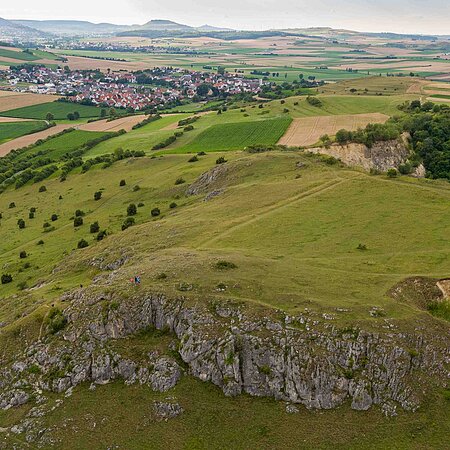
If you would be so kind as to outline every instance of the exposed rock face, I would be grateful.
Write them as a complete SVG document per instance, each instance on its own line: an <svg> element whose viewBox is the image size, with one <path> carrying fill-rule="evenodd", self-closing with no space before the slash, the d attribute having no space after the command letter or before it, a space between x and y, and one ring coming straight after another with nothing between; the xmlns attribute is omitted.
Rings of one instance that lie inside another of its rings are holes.
<svg viewBox="0 0 450 450"><path fill-rule="evenodd" d="M376 143L370 148L362 144L352 143L345 145L332 144L328 149L324 147L307 149L309 152L324 154L337 158L347 165L352 166L358 166L367 170L374 169L384 172L391 168L398 168L398 166L406 161L410 153L405 142L406 138L397 140L381 142Z"/></svg>
<svg viewBox="0 0 450 450"><path fill-rule="evenodd" d="M186 195L197 195L203 193L207 193L211 191L216 186L218 182L225 179L227 175L228 170L226 165L221 164L216 166L210 170L204 173L193 183L189 187L186 192Z"/></svg>
<svg viewBox="0 0 450 450"><path fill-rule="evenodd" d="M213 310L198 306L189 306L183 299L169 300L161 295L144 294L123 300L117 308L110 308L105 316L105 300L86 290L79 289L70 295L71 304L65 311L70 325L63 332L64 342L38 343L28 349L27 353L12 366L0 373L0 386L5 393L0 396L1 408L18 405L24 398L11 392L24 386L61 392L86 380L101 384L121 376L127 383L146 383L156 390L165 391L173 387L181 376L181 367L171 358L149 355L148 365L140 366L136 363L108 350L108 341L133 334L150 326L173 332L179 340L179 354L193 376L220 386L226 395L237 395L244 392L255 396L269 396L292 403L300 403L309 408L334 408L350 398L352 409L365 410L374 405L381 405L384 411L394 414L397 405L409 410L416 410L428 376L434 375L442 380L450 376L445 367L450 361L448 342L438 350L419 336L394 333L383 335L352 329L340 330L305 316L278 319L246 317L238 308L220 305ZM42 376L29 374L38 371Z"/></svg>

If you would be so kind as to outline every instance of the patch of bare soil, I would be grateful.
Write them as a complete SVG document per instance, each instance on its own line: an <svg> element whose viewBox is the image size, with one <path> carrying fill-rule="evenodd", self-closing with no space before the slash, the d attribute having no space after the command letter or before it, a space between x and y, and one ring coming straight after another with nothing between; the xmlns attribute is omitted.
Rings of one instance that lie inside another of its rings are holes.
<svg viewBox="0 0 450 450"><path fill-rule="evenodd" d="M84 124L77 127L79 130L88 131L93 131L108 132L118 131L122 129L128 132L131 131L133 126L142 121L147 117L143 115L135 115L116 119L112 121L107 121L107 119Z"/></svg>
<svg viewBox="0 0 450 450"><path fill-rule="evenodd" d="M438 286L438 280L425 277L412 277L404 280L397 284L389 290L388 295L394 299L405 303L412 304L422 309L426 310L431 303L442 300L444 296L441 290Z"/></svg>

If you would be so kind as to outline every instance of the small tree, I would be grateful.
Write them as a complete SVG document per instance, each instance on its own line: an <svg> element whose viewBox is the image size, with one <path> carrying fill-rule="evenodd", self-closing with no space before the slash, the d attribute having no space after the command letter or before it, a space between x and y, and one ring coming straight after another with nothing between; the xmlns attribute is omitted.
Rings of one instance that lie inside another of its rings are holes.
<svg viewBox="0 0 450 450"><path fill-rule="evenodd" d="M123 231L129 227L135 224L135 221L133 217L127 217L122 225L122 231Z"/></svg>
<svg viewBox="0 0 450 450"><path fill-rule="evenodd" d="M6 284L11 283L13 279L11 274L2 274L1 279L1 284Z"/></svg>
<svg viewBox="0 0 450 450"><path fill-rule="evenodd" d="M102 192L100 191L98 191L94 193L94 200L96 200L96 201L101 199L102 195Z"/></svg>
<svg viewBox="0 0 450 450"><path fill-rule="evenodd" d="M103 230L99 232L96 237L96 240L99 241L103 240L107 235L107 231L105 230Z"/></svg>
<svg viewBox="0 0 450 450"><path fill-rule="evenodd" d="M123 179L122 179L119 184L120 187L122 187L126 185L126 181Z"/></svg>
<svg viewBox="0 0 450 450"><path fill-rule="evenodd" d="M52 214L51 217L51 221L57 221L58 219L58 215L56 214Z"/></svg>
<svg viewBox="0 0 450 450"><path fill-rule="evenodd" d="M160 215L160 210L159 208L155 208L151 210L151 215L154 217L156 217Z"/></svg>
<svg viewBox="0 0 450 450"><path fill-rule="evenodd" d="M199 160L197 156L195 155L191 157L191 158L187 161L191 163L193 162L197 162Z"/></svg>
<svg viewBox="0 0 450 450"><path fill-rule="evenodd" d="M181 177L180 177L176 179L175 184L175 185L179 185L185 183L185 180Z"/></svg>
<svg viewBox="0 0 450 450"><path fill-rule="evenodd" d="M19 254L19 258L22 259L28 258L26 257L28 256L26 251L21 251Z"/></svg>
<svg viewBox="0 0 450 450"><path fill-rule="evenodd" d="M75 217L74 222L74 227L78 227L83 225L83 218L81 217Z"/></svg>
<svg viewBox="0 0 450 450"><path fill-rule="evenodd" d="M20 229L24 229L25 227L25 221L23 219L19 219L17 223L19 228Z"/></svg>
<svg viewBox="0 0 450 450"><path fill-rule="evenodd" d="M127 216L133 216L137 214L137 209L136 205L132 203L127 208Z"/></svg>
<svg viewBox="0 0 450 450"><path fill-rule="evenodd" d="M173 202L169 205L170 209L173 209L177 207L177 203Z"/></svg>
<svg viewBox="0 0 450 450"><path fill-rule="evenodd" d="M42 192L46 192L47 190L46 186L43 185L39 187L39 191L40 193Z"/></svg>
<svg viewBox="0 0 450 450"><path fill-rule="evenodd" d="M90 233L98 233L100 228L99 225L98 221L95 222L90 225Z"/></svg>
<svg viewBox="0 0 450 450"><path fill-rule="evenodd" d="M216 164L222 164L227 162L223 156L219 157L216 161Z"/></svg>
<svg viewBox="0 0 450 450"><path fill-rule="evenodd" d="M68 113L67 115L67 119L71 121L75 120L75 117L73 113Z"/></svg>
<svg viewBox="0 0 450 450"><path fill-rule="evenodd" d="M54 120L54 115L50 112L49 111L46 115L46 119L49 123L50 122Z"/></svg>
<svg viewBox="0 0 450 450"><path fill-rule="evenodd" d="M15 202L11 202L9 205L9 209L11 209L16 207Z"/></svg>
<svg viewBox="0 0 450 450"><path fill-rule="evenodd" d="M86 214L83 211L78 209L78 210L75 211L75 217L82 217Z"/></svg>
<svg viewBox="0 0 450 450"><path fill-rule="evenodd" d="M35 213L30 211L29 214L29 219L34 219L35 215Z"/></svg>
<svg viewBox="0 0 450 450"><path fill-rule="evenodd" d="M82 239L78 242L77 247L79 249L85 248L89 246L89 243L84 239Z"/></svg>

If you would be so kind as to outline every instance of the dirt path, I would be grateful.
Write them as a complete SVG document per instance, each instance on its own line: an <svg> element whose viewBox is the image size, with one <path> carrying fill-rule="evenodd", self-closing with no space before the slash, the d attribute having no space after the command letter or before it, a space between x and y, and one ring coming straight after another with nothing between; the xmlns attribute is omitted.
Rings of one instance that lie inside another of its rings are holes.
<svg viewBox="0 0 450 450"><path fill-rule="evenodd" d="M278 144L290 146L308 146L317 143L322 135L327 134L332 137L340 129L355 130L361 127L365 127L369 123L383 123L390 117L380 113L371 113L369 114L340 115L324 116L319 116L300 118L294 119L286 132L279 141Z"/></svg>
<svg viewBox="0 0 450 450"><path fill-rule="evenodd" d="M70 125L64 124L60 124L42 131L20 137L12 140L0 145L0 157L7 155L11 150L20 148L25 147L34 143L40 139L44 139L55 134L59 133L65 129L70 128Z"/></svg>

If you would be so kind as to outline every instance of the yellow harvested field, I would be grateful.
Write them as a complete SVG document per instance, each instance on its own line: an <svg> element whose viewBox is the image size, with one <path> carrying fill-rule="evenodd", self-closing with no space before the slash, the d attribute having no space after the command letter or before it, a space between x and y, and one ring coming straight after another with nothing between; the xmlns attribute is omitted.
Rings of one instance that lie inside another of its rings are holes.
<svg viewBox="0 0 450 450"><path fill-rule="evenodd" d="M0 111L7 111L13 109L45 103L53 102L60 97L55 95L50 95L27 93L23 93L11 91L0 91Z"/></svg>
<svg viewBox="0 0 450 450"><path fill-rule="evenodd" d="M64 124L60 124L42 131L20 137L12 140L0 145L0 157L3 157L11 151L15 149L23 148L36 142L37 140L46 138L62 131L70 127L70 125Z"/></svg>
<svg viewBox="0 0 450 450"><path fill-rule="evenodd" d="M429 97L428 96L427 101L435 102L439 102L450 103L450 99L448 98Z"/></svg>
<svg viewBox="0 0 450 450"><path fill-rule="evenodd" d="M85 131L111 132L116 131L123 129L128 132L131 131L133 126L140 122L144 120L148 116L142 115L136 115L117 119L109 122L106 119L84 124L77 127L77 129Z"/></svg>
<svg viewBox="0 0 450 450"><path fill-rule="evenodd" d="M369 114L342 115L324 116L318 116L294 119L283 137L279 140L278 144L290 146L308 146L317 143L322 135L327 134L330 136L334 136L339 129L355 130L370 123L383 123L390 117L380 113L371 113Z"/></svg>

